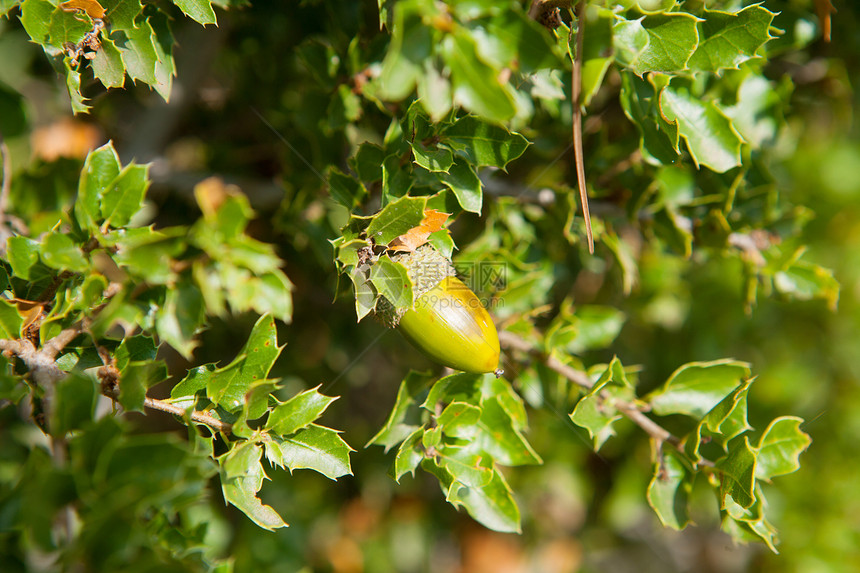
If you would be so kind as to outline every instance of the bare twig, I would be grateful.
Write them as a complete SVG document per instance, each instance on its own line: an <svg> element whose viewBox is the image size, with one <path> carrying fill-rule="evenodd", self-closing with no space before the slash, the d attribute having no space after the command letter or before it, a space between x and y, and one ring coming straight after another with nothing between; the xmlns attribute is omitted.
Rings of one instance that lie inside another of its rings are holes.
<svg viewBox="0 0 860 573"><path fill-rule="evenodd" d="M53 338L46 342L41 351L43 353L49 358L54 359L65 347L71 341L82 332L80 324L63 330Z"/></svg>
<svg viewBox="0 0 860 573"><path fill-rule="evenodd" d="M149 409L156 410L168 413L184 419L190 416L191 421L205 425L221 433L228 434L232 431L232 425L222 421L204 412L198 411L193 411L188 415L186 409L166 401L147 397L144 400L144 406ZM119 386L103 387L103 395L116 400L119 396Z"/></svg>
<svg viewBox="0 0 860 573"><path fill-rule="evenodd" d="M587 389L591 389L595 384L586 373L575 369L542 352L527 341L512 333L503 331L499 333L500 342L504 347L526 353L540 360L548 367L574 383ZM645 415L635 403L614 399L613 404L617 410L640 427L654 439L658 450L663 443L669 443L680 451L682 447L680 439L669 432Z"/></svg>
<svg viewBox="0 0 860 573"><path fill-rule="evenodd" d="M0 339L0 351L14 355L21 359L32 374L35 382L46 389L52 387L54 383L65 377L65 373L58 367L54 359L35 347L29 339Z"/></svg>
<svg viewBox="0 0 860 573"><path fill-rule="evenodd" d="M576 36L576 52L572 67L572 74L571 78L572 130L576 171L580 201L585 221L589 252L594 254L594 242L589 210L584 167L582 129L581 88L582 80L582 66L585 20L585 0L580 0L577 5L576 12L577 31ZM574 27L571 26L571 34Z"/></svg>

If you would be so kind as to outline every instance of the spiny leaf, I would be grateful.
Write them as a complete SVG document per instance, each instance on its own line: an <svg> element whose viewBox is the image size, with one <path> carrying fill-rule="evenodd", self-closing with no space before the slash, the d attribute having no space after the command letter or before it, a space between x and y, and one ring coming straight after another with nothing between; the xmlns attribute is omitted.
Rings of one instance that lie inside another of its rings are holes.
<svg viewBox="0 0 860 573"><path fill-rule="evenodd" d="M666 13L657 15L645 16L636 20L627 20L619 16L613 28L613 41L616 61L640 76L648 72L672 73L686 70L688 62L694 52L699 41L695 17L686 13Z"/></svg>
<svg viewBox="0 0 860 573"><path fill-rule="evenodd" d="M800 430L800 425L805 421L801 418L789 416L783 416L772 421L761 437L758 446L754 449L757 458L756 471L756 478L768 480L780 475L792 473L800 468L799 455L808 448L812 441L809 435Z"/></svg>
<svg viewBox="0 0 860 573"><path fill-rule="evenodd" d="M263 479L267 477L264 472L261 462L263 451L262 446L249 442L245 442L218 458L221 470L221 477L222 489L225 501L233 505L242 511L259 526L270 530L288 526L273 508L263 504L257 495L262 486Z"/></svg>
<svg viewBox="0 0 860 573"><path fill-rule="evenodd" d="M387 245L395 238L407 232L412 228L421 224L424 216L426 197L402 197L390 203L378 213L367 227L367 236L378 244Z"/></svg>
<svg viewBox="0 0 860 573"><path fill-rule="evenodd" d="M454 89L454 97L464 108L490 120L500 122L510 119L516 112L514 100L508 87L500 82L498 72L481 60L472 36L462 31L457 31L446 36L442 43L441 53L450 70Z"/></svg>
<svg viewBox="0 0 860 573"><path fill-rule="evenodd" d="M333 480L344 475L351 475L349 453L353 451L334 429L311 424L288 437L269 435L265 442L267 459L272 463L290 470L301 469L312 469Z"/></svg>
<svg viewBox="0 0 860 573"><path fill-rule="evenodd" d="M207 396L214 403L230 410L235 410L243 406L245 394L252 383L266 379L271 368L283 348L277 345L277 335L273 317L269 315L263 315L256 323L245 345L236 359L227 366L218 370L207 382Z"/></svg>
<svg viewBox="0 0 860 573"><path fill-rule="evenodd" d="M721 471L720 478L720 491L723 507L725 507L727 495L736 503L745 508L751 507L756 500L754 492L756 469L756 455L750 445L747 436L742 436L733 441L730 445L728 455L716 463L716 467Z"/></svg>
<svg viewBox="0 0 860 573"><path fill-rule="evenodd" d="M410 371L400 384L394 406L382 428L368 442L366 446L374 444L384 446L386 452L395 445L406 439L417 429L422 427L420 404L424 398L432 378L429 374Z"/></svg>
<svg viewBox="0 0 860 573"><path fill-rule="evenodd" d="M593 441L595 450L600 449L607 439L615 433L612 427L615 421L622 417L612 403L616 399L627 401L633 399L633 389L624 372L623 367L619 359L615 357L589 392L581 398L569 416L573 422L587 430Z"/></svg>
<svg viewBox="0 0 860 573"><path fill-rule="evenodd" d="M270 413L266 424L267 428L281 435L291 434L307 426L319 417L336 398L323 395L318 392L319 386L300 393L286 401L277 405Z"/></svg>
<svg viewBox="0 0 860 573"><path fill-rule="evenodd" d="M690 69L713 72L728 68L737 68L739 64L755 56L758 49L773 37L769 34L770 25L776 14L759 5L751 5L737 12L727 12L703 10L703 20L698 23L700 41L689 62Z"/></svg>
<svg viewBox="0 0 860 573"><path fill-rule="evenodd" d="M685 528L690 522L688 510L689 497L692 490L692 474L685 462L679 454L671 450L667 450L655 467L655 472L648 486L647 495L648 502L664 526L677 530Z"/></svg>
<svg viewBox="0 0 860 573"><path fill-rule="evenodd" d="M644 398L650 403L656 415L683 414L700 419L742 383L743 379L749 376L749 365L743 362L726 359L709 362L695 362L684 365L677 369L661 387Z"/></svg>
<svg viewBox="0 0 860 573"><path fill-rule="evenodd" d="M446 500L456 506L462 505L473 518L486 527L495 531L517 533L521 531L519 510L510 488L501 473L496 469L493 473L491 481L482 487L469 487L456 480L449 486Z"/></svg>
<svg viewBox="0 0 860 573"><path fill-rule="evenodd" d="M696 166L703 165L721 173L741 164L740 152L742 140L730 120L713 101L703 101L687 92L666 87L660 94L660 107L663 113L670 122L676 122L680 135L686 141L688 149Z"/></svg>

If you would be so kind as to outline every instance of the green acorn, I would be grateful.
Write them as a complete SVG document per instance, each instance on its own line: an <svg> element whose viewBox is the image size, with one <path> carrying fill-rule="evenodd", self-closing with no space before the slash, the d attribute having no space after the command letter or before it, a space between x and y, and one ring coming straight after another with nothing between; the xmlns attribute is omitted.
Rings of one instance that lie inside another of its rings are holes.
<svg viewBox="0 0 860 573"><path fill-rule="evenodd" d="M396 328L419 350L433 360L454 369L474 373L495 372L500 375L498 368L500 353L499 339L495 326L489 314L475 294L457 278L451 262L426 243L414 252L395 255L390 258L406 266L413 288L414 301L413 308L399 314L383 296L379 299L376 309L377 316L386 324Z"/></svg>

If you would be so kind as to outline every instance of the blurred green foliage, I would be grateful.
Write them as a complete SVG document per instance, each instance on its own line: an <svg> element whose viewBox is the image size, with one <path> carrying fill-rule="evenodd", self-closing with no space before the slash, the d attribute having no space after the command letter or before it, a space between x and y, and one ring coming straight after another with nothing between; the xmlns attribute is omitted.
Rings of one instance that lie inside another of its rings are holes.
<svg viewBox="0 0 860 573"><path fill-rule="evenodd" d="M853 571L860 554L857 495L860 389L857 361L860 269L860 140L855 122L860 46L857 7L837 0L830 44L821 39L824 2L799 0L650 2L588 2L583 61L585 162L597 243L594 256L584 248L584 226L575 212L575 171L571 145L569 14L553 34L529 18L525 2L214 2L103 2L109 26L94 60L71 62L63 42L80 42L94 19L42 0L4 1L0 11L0 130L11 161L9 199L5 207L0 332L6 341L32 336L32 302L46 296L35 340L42 345L81 319L89 332L70 341L56 363L68 376L50 388L7 351L0 362L0 570L357 571L518 571ZM388 221L372 217L404 195L455 215L449 236L432 243L467 271L487 262L505 265L504 284L474 276L470 283L504 328L581 371L617 399L643 398L667 431L701 437L654 467L649 436L539 361L511 352L505 358L506 377L490 389L447 396L466 415L498 416L542 465L466 461L476 484L494 483L519 505L491 513L521 535L491 532L447 504L439 489L462 458L450 441L475 436L454 423L444 437L421 393L450 388L437 369L395 334L370 321L357 322L351 282L336 273L351 261L330 246L370 242L362 230ZM452 448L428 473L404 465L391 480L395 453L362 444L395 445L396 399L409 433L420 432L422 444ZM688 369L737 369L705 403L661 399ZM205 412L234 429L231 438L143 407L145 395ZM764 544L734 545L746 522L769 544L776 536L740 497L767 490L767 521L778 529L777 555ZM792 460L750 461L773 443L802 439L801 430L813 439L794 474ZM744 487L683 478L698 455L716 461ZM104 396L101 349L112 355L123 382L116 398L125 415ZM702 417L727 394L726 417ZM717 511L726 487L737 505ZM104 297L113 282L123 284L120 296Z"/></svg>

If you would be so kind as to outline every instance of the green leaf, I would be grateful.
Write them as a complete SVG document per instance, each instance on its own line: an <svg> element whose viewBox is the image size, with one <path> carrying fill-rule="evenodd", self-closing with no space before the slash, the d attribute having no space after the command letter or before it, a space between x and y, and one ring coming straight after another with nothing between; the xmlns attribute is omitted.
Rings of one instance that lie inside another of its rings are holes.
<svg viewBox="0 0 860 573"><path fill-rule="evenodd" d="M267 477L264 472L261 462L263 450L261 446L251 442L244 442L218 458L220 468L222 488L225 501L233 505L242 511L259 526L270 530L288 526L273 508L263 504L257 495L262 486L263 479Z"/></svg>
<svg viewBox="0 0 860 573"><path fill-rule="evenodd" d="M131 362L142 361L150 361L155 359L157 354L157 347L153 338L143 334L133 335L124 338L114 354L117 368L121 371Z"/></svg>
<svg viewBox="0 0 860 573"><path fill-rule="evenodd" d="M340 204L351 210L358 206L364 199L367 195L367 190L362 183L331 165L326 174L325 178L328 183L329 194Z"/></svg>
<svg viewBox="0 0 860 573"><path fill-rule="evenodd" d="M418 75L417 91L420 102L433 121L439 121L449 114L452 108L453 98L451 83L447 76L438 70L434 64L433 60L428 58L424 62L424 73Z"/></svg>
<svg viewBox="0 0 860 573"><path fill-rule="evenodd" d="M77 198L75 202L75 216L82 227L93 230L97 228L97 224L101 217L100 201L103 190L113 183L119 174L121 168L119 158L111 142L108 143L88 154L80 175Z"/></svg>
<svg viewBox="0 0 860 573"><path fill-rule="evenodd" d="M698 44L697 20L693 15L685 13L666 13L657 15L645 16L636 20L627 20L619 16L613 27L613 42L615 50L615 59L620 65L629 69L639 76L649 72L674 73L685 70Z"/></svg>
<svg viewBox="0 0 860 573"><path fill-rule="evenodd" d="M475 437L479 430L478 424L482 413L481 408L464 402L455 402L448 404L442 412L436 419L438 426L445 435L457 438L467 439L471 439Z"/></svg>
<svg viewBox="0 0 860 573"><path fill-rule="evenodd" d="M424 427L417 427L414 431L406 436L397 452L394 463L394 480L399 483L400 479L407 473L411 473L414 477L414 471L425 457L425 453L422 444L422 439L424 432Z"/></svg>
<svg viewBox="0 0 860 573"><path fill-rule="evenodd" d="M181 227L175 227L157 231L150 228L140 229L133 233L124 232L116 244L118 250L115 260L131 274L152 284L168 284L176 280L176 275L174 270L176 260L187 248L185 241L187 230Z"/></svg>
<svg viewBox="0 0 860 573"><path fill-rule="evenodd" d="M394 262L386 256L381 256L371 268L370 275L370 280L377 292L386 298L390 304L396 308L411 308L413 304L413 291L411 282L406 269L402 264Z"/></svg>
<svg viewBox="0 0 860 573"><path fill-rule="evenodd" d="M51 410L51 418L49 422L49 427L52 435L56 437L62 437L68 432L79 429L92 420L95 411L96 397L96 383L91 377L73 372L55 383L53 399L55 401L54 406Z"/></svg>
<svg viewBox="0 0 860 573"><path fill-rule="evenodd" d="M432 149L419 141L410 143L412 150L415 163L427 170L431 172L447 172L453 164L454 160L452 151L443 147L436 147Z"/></svg>
<svg viewBox="0 0 860 573"><path fill-rule="evenodd" d="M81 250L72 240L68 235L55 232L45 236L40 247L40 251L42 259L48 266L60 270L69 270L75 272L85 272L89 267L89 263Z"/></svg>
<svg viewBox="0 0 860 573"><path fill-rule="evenodd" d="M126 166L113 181L111 186L103 189L101 196L101 215L106 225L116 228L127 226L131 219L140 209L149 184L148 177L148 165L136 165L132 163Z"/></svg>
<svg viewBox="0 0 860 573"><path fill-rule="evenodd" d="M745 508L734 502L731 496L726 496L724 503L722 529L734 539L746 541L763 541L773 552L777 554L776 545L778 541L775 528L768 522L764 515L765 501L760 486L756 483L755 492L756 501L751 507Z"/></svg>
<svg viewBox="0 0 860 573"><path fill-rule="evenodd" d="M704 165L719 173L724 172L741 164L740 152L742 140L731 121L714 102L701 100L684 91L665 88L660 94L660 105L663 113L668 121L677 123L679 134L686 141L688 149L696 166Z"/></svg>
<svg viewBox="0 0 860 573"><path fill-rule="evenodd" d="M172 53L174 41L169 28L168 16L163 12L159 11L152 13L149 20L155 34L153 45L156 53L155 74L156 81L151 87L167 102L172 91L173 78L176 74L176 68Z"/></svg>
<svg viewBox="0 0 860 573"><path fill-rule="evenodd" d="M433 377L425 373L410 371L400 384L394 406L382 428L367 442L366 447L373 444L383 446L386 452L392 447L404 440L417 430L422 428L420 403L424 399L430 383Z"/></svg>
<svg viewBox="0 0 860 573"><path fill-rule="evenodd" d="M250 307L260 314L270 314L288 325L292 320L292 284L282 271L277 270L273 272L266 273L252 281L253 294L250 298L250 306L240 306L230 297L231 306L241 311Z"/></svg>
<svg viewBox="0 0 860 573"><path fill-rule="evenodd" d="M686 440L686 450L695 462L701 461L700 449L703 444L713 442L724 448L728 442L745 431L752 429L748 422L747 413L747 396L752 380L745 380L734 391L715 406L708 413L699 423L696 428Z"/></svg>
<svg viewBox="0 0 860 573"><path fill-rule="evenodd" d="M748 363L727 359L708 362L695 362L686 364L677 369L662 386L644 398L651 406L654 413L661 416L673 414L681 414L700 419L732 392L751 374Z"/></svg>
<svg viewBox="0 0 860 573"><path fill-rule="evenodd" d="M505 128L488 122L470 114L459 119L452 125L443 129L441 136L443 142L465 155L469 162L477 166L490 166L504 169L508 163L520 157L530 144L528 140L519 133L509 131Z"/></svg>
<svg viewBox="0 0 860 573"><path fill-rule="evenodd" d="M787 295L797 300L806 300L821 299L825 301L832 310L836 310L840 292L840 287L831 270L809 262L797 260L774 274L774 285L779 292Z"/></svg>
<svg viewBox="0 0 860 573"><path fill-rule="evenodd" d="M688 511L689 497L692 490L692 475L681 455L671 450L666 450L663 454L659 463L655 467L655 472L648 486L647 495L648 502L664 526L677 530L683 529L691 522Z"/></svg>
<svg viewBox="0 0 860 573"><path fill-rule="evenodd" d="M468 487L456 481L449 486L446 499L455 506L463 506L474 519L489 529L500 532L521 533L519 510L510 488L501 473L496 468L493 472L492 480L486 485L482 487Z"/></svg>
<svg viewBox="0 0 860 573"><path fill-rule="evenodd" d="M411 93L423 72L424 61L431 56L433 49L432 30L422 21L422 2L399 2L394 9L394 23L392 29L392 39L387 53L383 62L379 80L381 97L391 100L402 100Z"/></svg>
<svg viewBox="0 0 860 573"><path fill-rule="evenodd" d="M481 407L481 414L478 424L479 431L475 436L472 446L484 452L496 462L503 465L512 466L535 464L541 464L542 460L522 434L518 423L508 410L504 407L499 397L482 400Z"/></svg>
<svg viewBox="0 0 860 573"><path fill-rule="evenodd" d="M126 411L143 411L147 389L169 377L167 366L161 361L147 360L149 361L136 361L128 363L121 371L119 402Z"/></svg>
<svg viewBox="0 0 860 573"><path fill-rule="evenodd" d="M22 0L0 0L0 16L5 15L20 4Z"/></svg>
<svg viewBox="0 0 860 573"><path fill-rule="evenodd" d="M377 181L382 179L382 164L385 158L385 153L383 149L377 145L367 142L360 144L354 155L349 160L352 168L357 174L362 181L369 182Z"/></svg>
<svg viewBox="0 0 860 573"><path fill-rule="evenodd" d="M679 133L677 124L668 122L658 108L658 99L652 85L631 73L621 72L622 83L620 95L620 102L626 116L633 122L640 134L640 149L644 157L648 162L658 164L672 164L679 158Z"/></svg>
<svg viewBox="0 0 860 573"><path fill-rule="evenodd" d="M142 10L142 6L139 0L99 0L99 2L106 11L105 19L110 22L113 28L118 29L130 29L135 27L135 20Z"/></svg>
<svg viewBox="0 0 860 573"><path fill-rule="evenodd" d="M207 395L212 402L232 411L242 407L244 403L244 396L251 384L266 379L272 366L282 350L277 344L277 335L274 320L271 315L264 315L259 318L239 355L228 366L219 369L207 382Z"/></svg>
<svg viewBox="0 0 860 573"><path fill-rule="evenodd" d="M211 24L216 24L216 17L210 0L171 0L184 13L202 25Z"/></svg>
<svg viewBox="0 0 860 573"><path fill-rule="evenodd" d="M418 226L423 219L426 202L426 197L403 197L386 205L373 219L367 229L367 236L378 245L387 245L395 238Z"/></svg>
<svg viewBox="0 0 860 573"><path fill-rule="evenodd" d="M81 94L81 79L80 72L70 67L70 62L67 58L64 63L65 67L66 81L66 85L70 99L72 109L75 114L82 113L87 113L90 108L86 103L87 99Z"/></svg>
<svg viewBox="0 0 860 573"><path fill-rule="evenodd" d="M203 300L200 290L189 281L182 280L168 290L163 308L156 318L157 332L160 338L169 344L186 359L191 360L192 354L198 343L195 337L202 327L204 319L204 307Z"/></svg>
<svg viewBox="0 0 860 573"><path fill-rule="evenodd" d="M751 507L756 500L753 490L755 484L756 468L756 454L750 446L747 436L742 436L730 443L728 455L717 462L715 467L721 472L720 489L720 496L724 508L727 494L736 503L745 508Z"/></svg>
<svg viewBox="0 0 860 573"><path fill-rule="evenodd" d="M583 47L582 72L581 101L583 106L588 106L602 84L606 73L614 60L612 40L612 24L615 16L611 11L602 9L597 11L597 18L590 18L587 22L587 32L584 36Z"/></svg>
<svg viewBox="0 0 860 573"><path fill-rule="evenodd" d="M700 40L696 50L689 61L690 68L698 71L714 72L728 68L736 68L743 62L755 57L757 50L772 38L769 33L771 23L776 14L759 5L751 5L735 13L704 10L702 14L704 19L698 23L699 36Z"/></svg>
<svg viewBox="0 0 860 573"><path fill-rule="evenodd" d="M377 294L368 278L369 270L366 265L356 268L348 274L354 288L356 314L358 323L370 313L374 310L377 300Z"/></svg>
<svg viewBox="0 0 860 573"><path fill-rule="evenodd" d="M615 356L612 361L592 388L579 401L569 416L574 423L586 429L593 441L595 450L599 450L609 437L615 434L613 423L622 417L613 404L616 399L631 401L634 397L633 387L627 379L622 364Z"/></svg>
<svg viewBox="0 0 860 573"><path fill-rule="evenodd" d="M6 255L12 268L12 274L23 279L30 280L35 277L31 277L31 270L39 261L40 244L37 242L22 236L15 236L7 238Z"/></svg>
<svg viewBox="0 0 860 573"><path fill-rule="evenodd" d="M473 165L459 157L448 172L438 174L439 180L446 186L453 191L460 205L465 211L480 214L482 209L482 184Z"/></svg>
<svg viewBox="0 0 860 573"><path fill-rule="evenodd" d="M293 435L285 438L269 435L269 439L265 442L267 459L272 463L288 469L292 472L296 469L312 469L333 480L344 475L351 475L349 454L352 450L335 430L312 424Z"/></svg>
<svg viewBox="0 0 860 573"><path fill-rule="evenodd" d="M152 85L157 83L156 68L158 57L154 43L155 35L148 18L124 28L115 21L109 37L114 43L118 50L129 77L134 81L140 80L147 84Z"/></svg>
<svg viewBox="0 0 860 573"><path fill-rule="evenodd" d="M485 467L481 465L482 456L474 453L468 448L462 448L451 446L447 446L437 453L436 460L438 464L446 468L456 481L465 486L472 488L482 488L490 483L495 475L492 467Z"/></svg>
<svg viewBox="0 0 860 573"><path fill-rule="evenodd" d="M24 0L20 6L21 14L20 19L25 30L33 41L46 47L52 44L50 29L50 23L52 18L52 14L56 8L55 6L46 0Z"/></svg>
<svg viewBox="0 0 860 573"><path fill-rule="evenodd" d="M313 388L300 393L286 401L277 405L270 413L265 427L280 435L286 435L291 434L307 426L319 417L336 398L323 395L317 391L320 386Z"/></svg>
<svg viewBox="0 0 860 573"><path fill-rule="evenodd" d="M546 331L546 346L548 350L563 348L574 354L580 354L586 351L607 348L618 335L626 319L625 315L620 311L612 307L597 305L584 305L571 312L561 312Z"/></svg>
<svg viewBox="0 0 860 573"><path fill-rule="evenodd" d="M111 38L103 34L100 40L101 44L100 49L96 51L95 56L91 63L91 66L95 77L99 79L106 88L123 88L125 80L125 66L123 63L121 54Z"/></svg>
<svg viewBox="0 0 860 573"><path fill-rule="evenodd" d="M198 392L204 390L218 370L215 364L206 364L189 370L185 378L174 386L171 390L171 398L174 399L192 396Z"/></svg>
<svg viewBox="0 0 860 573"><path fill-rule="evenodd" d="M442 56L450 69L454 93L454 99L466 109L491 121L504 122L516 114L514 99L508 87L499 81L499 70L494 69L479 58L474 39L463 31L458 30L447 35L442 42L441 49Z"/></svg>
<svg viewBox="0 0 860 573"><path fill-rule="evenodd" d="M80 43L93 26L91 19L85 14L80 14L73 12L67 12L61 9L56 9L51 15L49 30L50 43L54 46L61 47L67 43L76 44Z"/></svg>
<svg viewBox="0 0 860 573"><path fill-rule="evenodd" d="M757 447L753 449L756 454L756 479L769 480L777 476L793 473L800 468L799 455L808 448L812 441L809 435L799 429L804 420L800 418L789 416L783 416L772 421L762 436Z"/></svg>
<svg viewBox="0 0 860 573"><path fill-rule="evenodd" d="M4 298L0 298L0 337L10 340L16 339L20 337L20 332L23 321L15 304L9 301Z"/></svg>

